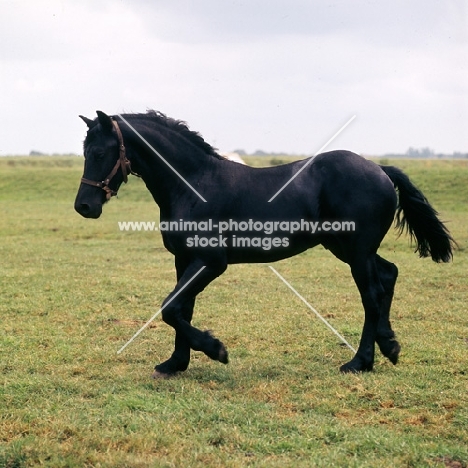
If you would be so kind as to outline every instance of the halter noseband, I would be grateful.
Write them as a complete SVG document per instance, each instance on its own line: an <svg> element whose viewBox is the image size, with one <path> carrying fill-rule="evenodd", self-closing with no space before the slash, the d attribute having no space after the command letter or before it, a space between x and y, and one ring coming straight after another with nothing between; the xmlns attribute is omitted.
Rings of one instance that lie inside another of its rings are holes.
<svg viewBox="0 0 468 468"><path fill-rule="evenodd" d="M106 192L106 200L109 200L113 196L117 195L117 191L110 189L109 184L118 171L119 167L121 168L123 176L123 182L127 184L129 174L140 176L131 170L131 164L126 155L126 151L121 131L116 120L112 118L113 129L115 129L119 143L119 158L109 175L102 181L94 181L84 178L81 179L81 183L87 184L96 187L100 188Z"/></svg>

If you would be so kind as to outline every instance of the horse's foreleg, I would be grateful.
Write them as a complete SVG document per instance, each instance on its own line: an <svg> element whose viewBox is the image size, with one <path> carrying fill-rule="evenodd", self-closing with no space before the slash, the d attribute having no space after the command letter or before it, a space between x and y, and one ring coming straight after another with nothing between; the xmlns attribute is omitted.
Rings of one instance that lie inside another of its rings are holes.
<svg viewBox="0 0 468 468"><path fill-rule="evenodd" d="M186 370L190 361L190 344L185 335L185 334L180 331L176 331L174 346L174 352L168 360L156 366L153 377L156 378L166 377L182 371ZM187 300L187 302L180 312L183 317L183 319L190 323L192 319L194 303L195 303L195 297L190 300Z"/></svg>
<svg viewBox="0 0 468 468"><path fill-rule="evenodd" d="M175 343L175 349L170 359L155 367L154 377L165 377L187 369L190 358L190 349L201 351L213 359L224 363L228 363L228 354L223 344L208 331L201 331L190 324L196 295L200 293L209 283L223 272L227 267L223 264L212 266L206 266L199 262L188 265L180 276L178 268L178 282L175 289L164 301L162 315L163 320L174 328L176 332Z"/></svg>
<svg viewBox="0 0 468 468"><path fill-rule="evenodd" d="M187 369L190 361L190 345L184 334L176 331L175 337L174 350L172 356L166 361L158 366L159 372L155 371L154 377L161 375L169 375L179 371L183 371ZM185 257L175 256L175 263L177 278L177 283L181 280L189 264ZM183 317L187 322L191 323L195 301L195 297L187 300L181 311Z"/></svg>

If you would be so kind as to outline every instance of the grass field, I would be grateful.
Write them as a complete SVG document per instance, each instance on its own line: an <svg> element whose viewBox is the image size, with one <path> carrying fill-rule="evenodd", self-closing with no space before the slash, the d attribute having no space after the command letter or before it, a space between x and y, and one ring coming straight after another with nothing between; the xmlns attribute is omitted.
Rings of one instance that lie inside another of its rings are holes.
<svg viewBox="0 0 468 468"><path fill-rule="evenodd" d="M133 178L107 206L100 220L85 220L73 211L73 203L83 168L79 157L0 158L0 324L0 467L244 467L468 467L468 280L468 161L384 161L403 168L441 214L460 246L452 264L437 265L414 254L407 237L397 238L393 230L386 236L379 254L398 265L400 272L392 312L392 323L402 345L401 361L395 367L379 356L373 373L342 376L337 370L352 354L264 265L236 265L228 270L198 297L194 326L213 330L230 351L230 364L225 366L195 352L189 370L176 378L154 382L149 378L154 365L166 359L173 350L173 332L159 318L120 355L115 353L158 308L174 285L175 275L172 256L164 250L159 232L119 232L117 221L157 221L159 212L141 181ZM356 347L363 322L362 306L348 268L320 247L274 265L277 270Z"/></svg>

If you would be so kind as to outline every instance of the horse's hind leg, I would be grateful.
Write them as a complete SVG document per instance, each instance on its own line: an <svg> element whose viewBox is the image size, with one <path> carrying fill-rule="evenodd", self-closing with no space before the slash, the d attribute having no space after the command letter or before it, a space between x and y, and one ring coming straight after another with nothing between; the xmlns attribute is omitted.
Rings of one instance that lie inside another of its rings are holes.
<svg viewBox="0 0 468 468"><path fill-rule="evenodd" d="M352 275L359 290L365 313L365 319L359 347L356 354L351 361L340 367L341 372L352 372L371 371L373 368L375 353L375 345L380 315L380 308L385 292L379 278L379 272L376 260L376 255L372 254L366 258L357 260L351 264Z"/></svg>
<svg viewBox="0 0 468 468"><path fill-rule="evenodd" d="M377 266L379 273L380 280L385 292L380 309L380 314L377 329L377 336L376 340L383 355L389 359L393 364L397 364L399 353L401 348L391 327L389 316L393 297L394 289L398 274L398 268L392 263L384 259L377 255L376 260Z"/></svg>

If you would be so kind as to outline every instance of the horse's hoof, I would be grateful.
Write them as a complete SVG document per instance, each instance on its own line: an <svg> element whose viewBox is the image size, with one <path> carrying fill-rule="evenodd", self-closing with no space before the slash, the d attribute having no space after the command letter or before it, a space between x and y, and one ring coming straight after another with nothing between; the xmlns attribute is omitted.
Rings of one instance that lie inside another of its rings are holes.
<svg viewBox="0 0 468 468"><path fill-rule="evenodd" d="M360 371L354 367L350 366L346 364L345 364L340 367L340 372L343 373L359 373Z"/></svg>
<svg viewBox="0 0 468 468"><path fill-rule="evenodd" d="M361 363L358 363L351 361L340 367L340 372L343 373L352 373L369 372L373 370L373 365L371 364L366 365Z"/></svg>
<svg viewBox="0 0 468 468"><path fill-rule="evenodd" d="M401 348L400 344L396 341L394 342L394 346L392 350L387 357L394 365L396 365L398 361L399 354L401 350Z"/></svg>
<svg viewBox="0 0 468 468"><path fill-rule="evenodd" d="M220 362L226 364L228 363L228 353L224 345L222 345L219 351L218 360Z"/></svg>
<svg viewBox="0 0 468 468"><path fill-rule="evenodd" d="M398 357L400 353L401 349L400 343L394 338L388 340L377 340L377 344L379 345L380 350L385 357L395 366L398 361Z"/></svg>
<svg viewBox="0 0 468 468"><path fill-rule="evenodd" d="M176 373L163 373L156 370L152 373L151 377L152 379L157 380L161 380L170 378L176 375Z"/></svg>
<svg viewBox="0 0 468 468"><path fill-rule="evenodd" d="M398 361L399 353L400 355L401 348L400 344L395 339L391 339L386 341L382 343L378 343L381 351L383 355L389 359L392 364L396 365Z"/></svg>

